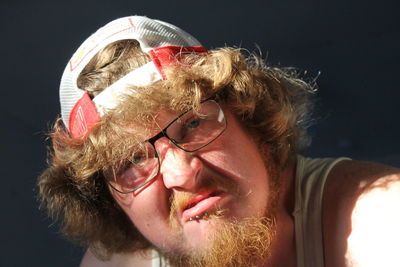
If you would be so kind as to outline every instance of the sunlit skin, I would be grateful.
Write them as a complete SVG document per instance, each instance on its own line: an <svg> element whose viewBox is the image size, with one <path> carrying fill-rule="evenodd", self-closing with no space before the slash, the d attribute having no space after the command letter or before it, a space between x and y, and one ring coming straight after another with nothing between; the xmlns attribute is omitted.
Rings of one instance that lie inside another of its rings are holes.
<svg viewBox="0 0 400 267"><path fill-rule="evenodd" d="M254 141L230 111L225 107L224 111L228 122L226 131L212 143L198 151L190 153L184 151L171 144L167 138L161 138L155 144L161 159L160 173L154 182L134 193L126 194L120 194L113 190L111 192L118 203L139 230L148 240L161 249L168 251L185 251L194 249L201 250L207 247L207 238L218 229L218 220L240 220L252 216L262 216L266 210L269 193L268 174L262 157ZM193 201L197 204L192 208L181 211L177 214L178 231L169 224L170 208L169 197L177 192L190 192L196 194ZM216 196L210 196L214 190L205 191L197 187L201 180L216 176L231 180L237 189L227 191L222 188L215 188ZM211 219L189 220L189 217L200 216L206 213L212 214L217 207L225 211L221 219ZM160 117L167 123L173 119L173 114L165 115ZM162 120L158 124L163 125Z"/></svg>
<svg viewBox="0 0 400 267"><path fill-rule="evenodd" d="M400 213L397 205L400 203L400 181L393 175L374 183L375 188L359 197L356 205L352 213L352 231L347 240L348 250L346 254L347 260L356 266L370 267L375 266L397 266L400 261L399 251L400 247L399 241L400 235ZM380 246L384 249L377 249L376 244L385 244L385 246ZM385 222L385 227L381 227L382 222Z"/></svg>
<svg viewBox="0 0 400 267"><path fill-rule="evenodd" d="M139 191L124 195L111 190L115 199L143 235L156 246L168 252L197 251L205 251L210 243L207 238L217 232L221 221L243 220L244 218L263 215L268 207L268 200L272 193L266 166L253 139L229 110L224 108L228 123L226 131L216 140L206 147L196 152L188 153L177 148L164 137L155 143L161 157L161 171L155 181ZM325 189L323 218L326 267L357 266L376 266L379 262L386 266L394 266L399 260L397 250L399 237L398 224L399 220L398 209L400 186L398 170L383 165L352 161L344 161L335 166L328 177ZM276 207L276 216L277 224L276 235L273 241L268 266L296 266L296 249L294 243L294 230L293 219L290 215L293 208L293 188L294 166L289 166L280 175L280 195ZM169 198L178 192L188 192L196 194L196 199L203 199L205 195L207 200L191 209L187 209L176 216L177 228L171 227L169 223L170 209ZM207 197L209 193L196 186L202 181L214 176L227 178L234 183L237 189L218 194L216 198ZM220 219L210 219L188 220L189 217L206 212L212 214L216 206L226 211ZM160 117L160 127L174 118L175 114L164 114ZM130 260L144 260L140 257L129 257ZM149 257L144 265L134 266L150 266Z"/></svg>

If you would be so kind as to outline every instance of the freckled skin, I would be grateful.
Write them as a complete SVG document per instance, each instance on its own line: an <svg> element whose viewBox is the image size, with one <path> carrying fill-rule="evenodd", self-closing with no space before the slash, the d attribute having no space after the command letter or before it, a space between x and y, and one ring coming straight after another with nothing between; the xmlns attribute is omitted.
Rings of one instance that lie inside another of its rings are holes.
<svg viewBox="0 0 400 267"><path fill-rule="evenodd" d="M119 194L112 189L111 192L116 200L142 234L151 242L160 248L169 251L177 251L194 249L199 250L207 246L207 237L219 228L215 219L203 220L182 224L180 231L171 228L168 222L170 210L168 199L175 191L183 191L196 193L196 186L200 180L212 175L222 176L233 181L237 186L237 193L229 192L221 203L223 209L227 209L222 220L242 219L250 216L263 215L267 207L269 194L268 175L263 160L255 143L239 122L229 110L224 109L227 120L227 128L221 136L208 146L192 153L185 152L170 144L166 138L159 139L156 143L156 147L160 154L161 160L160 173L154 182L138 192L125 195Z"/></svg>

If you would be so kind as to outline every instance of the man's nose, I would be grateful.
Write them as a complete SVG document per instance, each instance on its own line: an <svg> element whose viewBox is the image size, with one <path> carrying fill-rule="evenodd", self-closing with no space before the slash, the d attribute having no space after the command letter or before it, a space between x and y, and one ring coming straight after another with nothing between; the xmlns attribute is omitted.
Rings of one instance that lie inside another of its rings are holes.
<svg viewBox="0 0 400 267"><path fill-rule="evenodd" d="M192 154L194 153L186 152L172 144L167 138L160 138L156 143L156 148L160 156L160 173L162 176L165 187L169 189L174 189L187 191L191 191L195 190L196 186L203 164L199 158Z"/></svg>

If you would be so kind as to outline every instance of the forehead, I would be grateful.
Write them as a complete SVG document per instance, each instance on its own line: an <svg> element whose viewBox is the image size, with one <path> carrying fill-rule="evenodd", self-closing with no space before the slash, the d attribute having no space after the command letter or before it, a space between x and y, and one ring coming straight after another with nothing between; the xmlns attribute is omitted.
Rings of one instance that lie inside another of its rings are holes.
<svg viewBox="0 0 400 267"><path fill-rule="evenodd" d="M147 119L143 121L138 121L128 122L127 120L126 129L130 135L135 137L137 140L144 141L156 135L163 130L180 116L180 115L189 110L176 110L176 111L169 109L164 109L166 110L161 110L154 114L149 114Z"/></svg>
<svg viewBox="0 0 400 267"><path fill-rule="evenodd" d="M143 141L148 139L156 135L165 128L181 114L180 111L164 110L157 112L153 117L152 115L152 120L147 122L148 123L143 124L135 129L135 133L138 137L139 135Z"/></svg>
<svg viewBox="0 0 400 267"><path fill-rule="evenodd" d="M107 134L107 139L112 139L116 138L115 133L119 135L118 137L128 138L135 137L142 140L157 133L181 113L190 109L190 108L198 106L201 98L201 94L189 94L185 89L179 90L165 85L165 82L161 82L145 88L135 88L135 94L127 95L119 105L107 115L107 120L102 124L107 128L115 128L111 132L111 134Z"/></svg>
<svg viewBox="0 0 400 267"><path fill-rule="evenodd" d="M153 128L158 128L156 129L161 130L163 129L179 116L181 113L181 111L164 110L159 112L154 116L154 123Z"/></svg>
<svg viewBox="0 0 400 267"><path fill-rule="evenodd" d="M133 132L143 141L147 140L157 135L162 131L166 130L166 128L171 129L178 129L175 127L171 128L172 125L178 125L172 123L177 122L181 125L185 121L189 119L193 118L193 114L201 114L202 112L206 112L206 110L212 110L214 109L205 103L209 102L202 102L199 106L195 105L186 109L180 109L176 110L166 109L158 111L147 123L141 124L141 127L134 127L137 125L132 125Z"/></svg>

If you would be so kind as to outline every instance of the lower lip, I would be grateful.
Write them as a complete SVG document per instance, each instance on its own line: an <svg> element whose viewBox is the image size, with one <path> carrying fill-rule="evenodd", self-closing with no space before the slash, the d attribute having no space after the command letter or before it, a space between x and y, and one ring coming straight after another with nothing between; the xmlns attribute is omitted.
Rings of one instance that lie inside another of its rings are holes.
<svg viewBox="0 0 400 267"><path fill-rule="evenodd" d="M189 221L189 218L192 218L196 216L199 216L209 211L217 206L221 200L225 195L226 194L219 194L221 195L209 197L204 199L199 202L193 207L184 211L182 214L182 218L183 222L185 222Z"/></svg>

